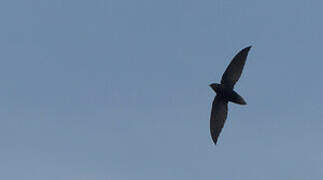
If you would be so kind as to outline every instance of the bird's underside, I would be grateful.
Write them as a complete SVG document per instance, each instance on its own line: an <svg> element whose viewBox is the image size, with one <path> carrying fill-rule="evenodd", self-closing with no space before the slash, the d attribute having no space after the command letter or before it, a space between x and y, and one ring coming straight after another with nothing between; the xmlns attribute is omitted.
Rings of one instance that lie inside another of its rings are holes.
<svg viewBox="0 0 323 180"><path fill-rule="evenodd" d="M243 49L234 57L225 71L223 75L221 80L221 84L214 84L216 83L210 85L217 94L214 99L212 104L210 120L210 130L212 139L215 144L217 143L218 139L226 120L228 111L228 102L234 102L238 104L246 104L242 97L233 90L235 84L239 79L241 75L247 56L251 46Z"/></svg>

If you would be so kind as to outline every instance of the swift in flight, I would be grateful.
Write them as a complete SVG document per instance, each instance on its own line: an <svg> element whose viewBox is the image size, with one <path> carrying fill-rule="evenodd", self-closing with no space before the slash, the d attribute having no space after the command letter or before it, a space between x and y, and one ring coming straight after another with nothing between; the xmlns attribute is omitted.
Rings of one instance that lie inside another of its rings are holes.
<svg viewBox="0 0 323 180"><path fill-rule="evenodd" d="M221 80L221 84L216 83L210 84L210 87L217 93L213 101L212 106L210 120L210 130L212 139L215 145L216 144L219 136L226 120L228 111L228 102L231 102L242 105L246 105L245 101L238 93L233 90L235 84L239 79L246 61L248 53L251 47L250 46L243 49L234 57L225 71L223 75Z"/></svg>

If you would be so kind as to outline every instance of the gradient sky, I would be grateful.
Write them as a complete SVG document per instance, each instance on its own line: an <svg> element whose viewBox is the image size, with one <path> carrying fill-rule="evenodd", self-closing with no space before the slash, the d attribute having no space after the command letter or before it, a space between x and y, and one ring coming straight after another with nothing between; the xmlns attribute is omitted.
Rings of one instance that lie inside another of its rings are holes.
<svg viewBox="0 0 323 180"><path fill-rule="evenodd" d="M287 180L321 179L323 175L323 97L322 72L323 62L321 55L323 47L323 0L273 0L269 1L249 0L93 0L1 0L0 5L0 83L0 179L11 180L170 180L197 180L205 179L228 180ZM244 72L235 89L247 100L247 107L229 103L229 113L227 121L217 147L212 143L209 131L209 119L211 104L215 94L207 85L213 82L219 82L223 72L233 56L241 49L252 44Z"/></svg>

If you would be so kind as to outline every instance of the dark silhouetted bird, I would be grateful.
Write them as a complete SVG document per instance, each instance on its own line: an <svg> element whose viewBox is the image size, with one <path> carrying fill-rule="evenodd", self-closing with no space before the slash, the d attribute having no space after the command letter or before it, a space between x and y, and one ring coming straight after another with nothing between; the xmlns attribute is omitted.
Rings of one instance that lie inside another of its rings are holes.
<svg viewBox="0 0 323 180"><path fill-rule="evenodd" d="M233 89L235 84L239 79L246 61L248 53L251 47L250 46L243 49L234 57L224 73L221 80L221 84L214 83L209 85L217 94L213 101L210 119L210 129L212 140L216 144L220 133L223 127L227 117L228 107L228 102L231 102L242 105L246 105L245 100L237 93Z"/></svg>

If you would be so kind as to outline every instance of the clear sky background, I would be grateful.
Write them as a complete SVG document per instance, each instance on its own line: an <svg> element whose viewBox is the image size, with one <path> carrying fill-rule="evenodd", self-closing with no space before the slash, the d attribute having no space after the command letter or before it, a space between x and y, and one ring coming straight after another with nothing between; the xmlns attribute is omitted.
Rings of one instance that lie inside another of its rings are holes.
<svg viewBox="0 0 323 180"><path fill-rule="evenodd" d="M323 2L318 0L274 0L268 1L248 0L86 0L1 0L0 8L0 179L9 180L166 180L200 180L205 179L228 180L287 180L321 179L323 175L323 93L322 76ZM247 100L247 107L229 103L229 115L218 145L214 146L209 134L209 119L211 104L215 94L207 85L218 81L233 56L241 49L252 44L244 72L235 89Z"/></svg>

